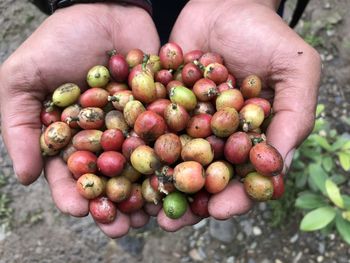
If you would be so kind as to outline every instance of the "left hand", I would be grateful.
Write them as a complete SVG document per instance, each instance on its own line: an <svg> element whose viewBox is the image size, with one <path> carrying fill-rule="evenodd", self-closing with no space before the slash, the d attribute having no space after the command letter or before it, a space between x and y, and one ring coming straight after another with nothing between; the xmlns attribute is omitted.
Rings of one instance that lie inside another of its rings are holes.
<svg viewBox="0 0 350 263"><path fill-rule="evenodd" d="M139 48L148 53L155 54L159 48L159 38L150 15L144 10L135 6L126 6L115 4L100 3L98 4L79 4L57 10L54 14L48 17L37 29L0 67L0 104L2 135L10 156L13 162L14 171L22 184L27 185L35 181L44 169L54 202L61 212L74 216L80 217L89 214L88 201L79 194L76 188L76 183L63 160L59 156L43 159L40 150L39 139L41 131L40 113L43 101L58 86L66 82L74 82L82 88L86 87L86 73L92 66L107 63L106 51L115 48L124 55L131 48ZM98 224L104 233L111 237L119 237L125 235L131 227L139 227L147 223L149 216L143 211L136 212L130 216L118 211L115 221L108 225Z"/></svg>

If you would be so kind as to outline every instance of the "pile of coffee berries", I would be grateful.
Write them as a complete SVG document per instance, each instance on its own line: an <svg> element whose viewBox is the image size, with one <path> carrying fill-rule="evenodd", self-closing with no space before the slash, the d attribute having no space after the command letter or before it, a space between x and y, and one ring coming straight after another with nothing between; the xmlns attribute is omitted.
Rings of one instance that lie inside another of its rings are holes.
<svg viewBox="0 0 350 263"><path fill-rule="evenodd" d="M114 220L118 210L124 213L131 213L143 208L146 202L161 204L167 216L174 219L182 216L189 207L195 215L208 217L208 202L211 195L223 191L233 177L238 177L243 184L247 194L254 200L261 201L278 198L283 194L284 188L282 175L283 161L281 156L275 148L267 143L264 133L272 116L270 101L260 97L262 85L260 78L255 75L246 76L238 87L235 77L229 73L221 56L215 53L196 50L184 54L176 43L168 43L161 47L158 55L149 55L138 49L131 50L124 56L113 51L107 53L110 57L107 67L102 65L95 66L88 71L86 79L88 88L83 90L74 83L66 83L58 87L44 104L41 114L41 120L44 127L40 142L43 155L50 156L60 154L77 183L77 189L81 195L90 201L90 213L96 221L107 224Z"/></svg>

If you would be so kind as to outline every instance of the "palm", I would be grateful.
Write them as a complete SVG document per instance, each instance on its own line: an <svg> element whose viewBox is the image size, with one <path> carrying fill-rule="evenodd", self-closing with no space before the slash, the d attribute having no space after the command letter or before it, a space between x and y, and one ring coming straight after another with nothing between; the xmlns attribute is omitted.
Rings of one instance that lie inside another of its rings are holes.
<svg viewBox="0 0 350 263"><path fill-rule="evenodd" d="M195 49L217 52L222 55L229 70L240 80L249 74L257 74L263 79L264 95L274 99L273 108L275 115L267 134L268 141L278 149L285 160L286 165L289 166L294 148L305 138L312 128L320 71L319 55L292 31L273 10L261 4L257 4L252 1L212 1L194 0L189 2L180 15L172 31L171 40L183 47L185 52ZM244 192L240 183L233 181L225 191L213 196L209 203L209 212L216 218L225 219L248 211L251 205L249 199ZM163 228L169 228L172 222L168 220L161 214L158 219ZM197 218L192 216L192 222L196 222Z"/></svg>
<svg viewBox="0 0 350 263"><path fill-rule="evenodd" d="M129 7L98 5L87 5L85 6L74 6L70 8L59 10L52 16L47 19L41 26L23 45L18 52L22 51L31 56L36 67L43 85L51 92L57 85L68 81L77 83L84 87L86 73L89 68L97 64L106 64L107 60L106 51L113 49L125 54L130 48L137 47L141 48L147 52L157 52L158 48L158 37L156 31L152 29L153 24L151 19L146 20L147 16L144 12L134 7ZM130 22L130 16L134 16L138 18ZM33 52L34 48L38 48L34 56ZM147 31L147 35L142 33ZM144 30L146 27L149 31ZM139 43L143 43L141 47Z"/></svg>
<svg viewBox="0 0 350 263"><path fill-rule="evenodd" d="M48 95L59 85L66 82L74 82L84 89L86 85L85 79L88 69L97 64L106 64L107 60L106 51L113 49L125 54L130 48L139 48L147 52L157 53L159 46L158 36L152 20L146 12L136 7L125 7L117 5L97 4L90 5L78 5L58 11L44 22L3 65L0 72L1 90L2 135L13 162L15 172L22 183L28 184L34 181L39 175L44 165L41 156L39 144L39 136L41 132L41 125L39 117L42 103ZM62 160L58 158L49 158L45 164L45 174L51 189L53 198L59 209L67 213L77 216L86 216L88 203L77 193L74 181ZM103 231L112 236L119 236L129 229L130 218L120 214L113 226L102 226ZM116 227L121 221L120 228ZM135 17L131 22L130 17Z"/></svg>

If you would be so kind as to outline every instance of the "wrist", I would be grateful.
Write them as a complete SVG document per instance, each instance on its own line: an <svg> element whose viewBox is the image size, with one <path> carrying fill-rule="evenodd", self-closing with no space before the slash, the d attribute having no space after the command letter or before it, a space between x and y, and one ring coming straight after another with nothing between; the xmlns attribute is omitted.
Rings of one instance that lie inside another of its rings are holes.
<svg viewBox="0 0 350 263"><path fill-rule="evenodd" d="M243 5L250 4L257 4L265 6L275 11L277 11L281 2L281 0L228 0L230 1L224 0L217 0L217 2L224 2L232 4L245 4ZM215 1L209 0L191 0L190 2L213 2Z"/></svg>
<svg viewBox="0 0 350 263"><path fill-rule="evenodd" d="M281 3L281 0L253 0L253 2L255 2L259 4L264 5L276 11L279 7Z"/></svg>
<svg viewBox="0 0 350 263"><path fill-rule="evenodd" d="M281 1L282 0L233 0L233 2L245 3L249 3L259 4L267 7L275 11L277 11L280 5Z"/></svg>
<svg viewBox="0 0 350 263"><path fill-rule="evenodd" d="M101 2L108 3L114 3L124 5L130 5L140 7L147 11L151 16L152 12L152 5L150 0L94 0L47 0L47 2L52 13L56 10L60 8L62 8L76 4L81 4L86 3L84 4L91 3L103 3Z"/></svg>

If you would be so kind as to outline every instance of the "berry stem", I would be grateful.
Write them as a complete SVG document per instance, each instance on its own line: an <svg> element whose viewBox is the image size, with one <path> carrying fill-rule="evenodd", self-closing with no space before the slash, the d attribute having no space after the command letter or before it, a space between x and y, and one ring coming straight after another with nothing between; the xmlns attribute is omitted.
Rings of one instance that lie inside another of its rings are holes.
<svg viewBox="0 0 350 263"><path fill-rule="evenodd" d="M111 50L110 50L106 52L109 57L111 57L117 54L117 50L115 49Z"/></svg>
<svg viewBox="0 0 350 263"><path fill-rule="evenodd" d="M113 95L114 96L108 96L107 100L113 102L118 102L119 100L119 98Z"/></svg>
<svg viewBox="0 0 350 263"><path fill-rule="evenodd" d="M194 64L202 71L206 70L205 69L204 65L199 62L198 60L194 60L193 63Z"/></svg>
<svg viewBox="0 0 350 263"><path fill-rule="evenodd" d="M147 64L150 58L150 55L148 54L144 54L142 64L142 68L145 72Z"/></svg>

